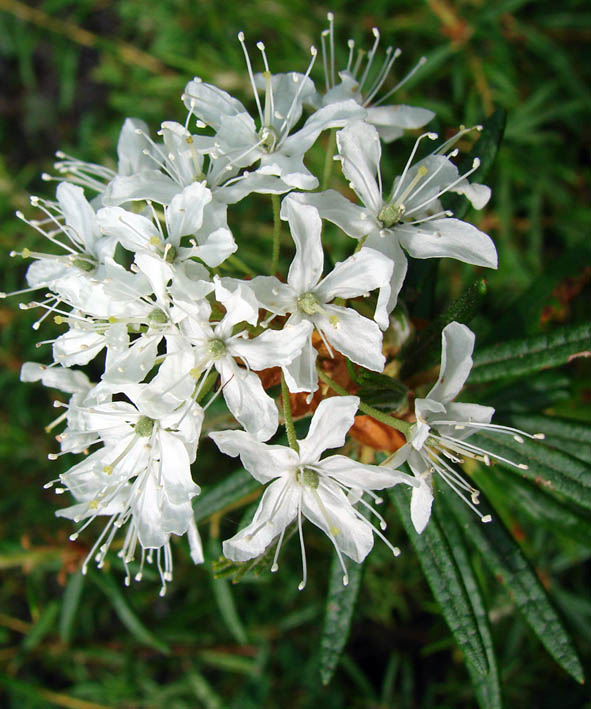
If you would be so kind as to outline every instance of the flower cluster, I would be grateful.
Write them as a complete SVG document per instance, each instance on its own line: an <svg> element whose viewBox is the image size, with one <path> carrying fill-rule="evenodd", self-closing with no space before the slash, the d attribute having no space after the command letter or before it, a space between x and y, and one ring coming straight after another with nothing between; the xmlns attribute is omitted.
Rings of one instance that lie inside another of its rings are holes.
<svg viewBox="0 0 591 709"><path fill-rule="evenodd" d="M408 258L452 258L478 266L497 268L496 247L487 235L445 209L440 199L447 191L463 195L478 209L488 203L490 189L468 180L480 162L461 175L453 161L465 129L441 144L433 131L419 134L411 148L397 148L402 169L399 175L382 175L381 146L425 126L435 115L425 108L385 104L404 80L385 92L398 51L388 47L378 67L379 31L369 52L357 52L351 40L347 65L337 72L333 19L329 14L329 28L321 35L324 86L318 89L311 77L318 51L313 48L307 71L272 74L264 45L258 42L263 72L255 75L243 34L239 34L256 107L254 118L239 100L197 77L188 82L181 100L187 111L185 122L164 121L154 137L141 119L127 118L119 135L117 170L58 154L57 170L55 199L32 198L38 218L20 217L51 243L47 253L24 248L18 255L30 260L25 291L43 294L23 307L43 310L35 328L49 315L65 330L50 343L54 360L46 365L25 363L21 379L38 382L71 395L49 430L60 426L58 455L84 454L83 459L47 486L71 494L76 502L57 513L81 524L72 539L99 516L106 521L82 568L93 558L101 566L117 531L124 529L119 554L131 580L130 562L139 581L145 561L158 565L163 593L172 577L171 535L187 535L195 564L204 560L191 502L201 492L192 475L208 404L221 394L228 411L226 428L209 434L222 453L240 457L245 468L266 488L252 521L223 544L224 555L237 563L256 558L275 544L273 572L287 527L298 528L306 584L303 517L321 529L335 546L347 583L345 556L359 563L369 554L375 534L397 553L384 534L385 522L374 506L381 501L374 491L400 484L412 487L412 520L420 533L430 515L434 471L475 506L477 494L450 464L467 455L489 461L488 454L466 440L471 432L490 424L492 408L453 402L469 374L474 337L465 326L453 323L444 330L441 373L432 391L398 422L408 441L384 466L363 464L349 454L321 457L324 450L343 448L361 402L351 389L339 396L319 386L319 355L347 360L349 366L381 373L387 364L383 340L404 285ZM249 273L240 252L245 239L230 217L237 203L258 194L271 195L275 219L270 273ZM303 158L327 130L336 136L336 158L350 191L322 190ZM350 256L327 270L323 234L325 221L335 225ZM300 393L312 415L307 436L297 441L289 404ZM294 255L286 274L278 272L281 221L288 223ZM274 369L283 387L281 416L276 395L261 371ZM90 364L101 375L95 383L79 368ZM281 436L282 419L290 446L268 442ZM397 470L406 460L414 476Z"/></svg>

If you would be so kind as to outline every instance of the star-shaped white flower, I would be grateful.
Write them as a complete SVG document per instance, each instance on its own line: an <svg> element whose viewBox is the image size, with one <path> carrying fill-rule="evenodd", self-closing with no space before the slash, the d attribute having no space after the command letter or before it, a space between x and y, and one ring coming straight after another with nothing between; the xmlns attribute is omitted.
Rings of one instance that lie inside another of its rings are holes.
<svg viewBox="0 0 591 709"><path fill-rule="evenodd" d="M391 259L394 267L389 287L381 289L378 310L380 324L384 329L388 324L382 313L391 312L396 304L407 270L405 251L411 256L419 259L449 257L471 264L497 268L496 248L490 237L469 223L451 217L449 212L444 211L439 200L442 194L449 191L464 193L476 208L484 207L490 195L490 189L484 185L470 184L446 155L435 153L412 165L419 144L424 137L435 138L437 134L425 134L419 138L403 172L395 181L390 195L383 195L380 170L381 146L378 133L375 127L363 121L353 121L336 134L343 172L364 206L355 205L335 190L318 193L308 193L295 196L298 201L315 205L322 217L334 223L354 238L365 238L364 246L379 251ZM480 162L475 161L473 171Z"/></svg>
<svg viewBox="0 0 591 709"><path fill-rule="evenodd" d="M220 450L231 456L240 456L242 463L255 479L263 484L269 483L251 523L222 545L224 554L229 559L240 562L259 556L278 538L272 570L276 572L278 555L287 525L297 520L302 553L303 578L299 588L303 589L306 583L307 571L301 517L305 517L327 534L334 546L342 565L345 585L348 580L343 554L357 562L362 562L373 546L373 533L377 534L392 550L395 555L399 553L354 505L359 502L379 517L381 530L385 529L384 519L362 498L365 492L378 501L373 491L391 487L400 483L417 485L413 478L397 471L377 466L363 464L341 455L334 455L320 460L323 450L341 447L353 422L359 403L359 397L347 396L326 399L321 402L312 418L308 435L298 443L299 452L283 446L263 444L244 431L222 431L209 434Z"/></svg>
<svg viewBox="0 0 591 709"><path fill-rule="evenodd" d="M411 519L418 533L423 531L430 517L433 498L432 473L438 473L445 481L478 515L482 522L491 522L490 516L483 516L477 508L479 491L462 478L450 463L461 463L464 457L475 458L490 466L490 458L496 458L519 468L527 469L526 465L505 459L495 454L490 453L466 440L473 433L484 430L513 436L518 442L522 442L524 436L541 440L544 434L529 434L513 428L491 424L494 408L477 404L454 402L468 378L473 362L474 333L466 326L453 321L442 331L442 352L439 378L425 398L416 398L415 403L416 424L411 428L411 436L406 444L395 453L391 461L394 469L406 461L420 482L420 486L413 489L411 501Z"/></svg>
<svg viewBox="0 0 591 709"><path fill-rule="evenodd" d="M388 258L369 247L337 264L331 273L322 278L324 255L321 240L321 220L315 207L297 202L290 195L283 200L280 218L288 220L296 248L296 254L290 267L286 284L276 278L260 276L245 284L254 291L261 306L278 315L290 314L287 324L294 325L307 320L319 332L329 350L333 347L355 363L374 371L382 371L385 363L381 348L383 335L375 322L359 314L356 310L332 303L336 298L353 298L385 286L390 280L392 265ZM317 387L317 375L315 367L317 352L313 346L311 336L299 356L283 368L290 391L314 391Z"/></svg>
<svg viewBox="0 0 591 709"><path fill-rule="evenodd" d="M322 32L321 45L325 79L325 93L319 91L313 98L314 106L324 106L349 99L354 100L366 109L367 113L365 120L376 127L382 140L386 142L390 142L402 136L405 130L421 128L435 116L433 112L424 108L405 105L381 105L406 83L426 61L424 56L407 75L378 99L378 94L388 77L396 60L402 54L399 49L394 50L392 46L387 47L383 64L371 81L372 69L380 40L380 33L377 27L372 28L374 39L373 45L369 51L358 49L355 58L355 43L353 39L348 40L349 55L346 67L337 73L335 65L334 32L334 14L328 12L329 28Z"/></svg>

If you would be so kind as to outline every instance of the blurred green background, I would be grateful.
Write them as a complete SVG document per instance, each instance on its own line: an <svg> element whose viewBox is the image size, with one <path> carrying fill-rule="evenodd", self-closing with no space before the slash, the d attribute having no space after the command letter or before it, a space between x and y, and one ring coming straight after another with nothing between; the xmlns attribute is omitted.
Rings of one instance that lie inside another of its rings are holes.
<svg viewBox="0 0 591 709"><path fill-rule="evenodd" d="M92 162L113 162L118 131L126 115L143 118L155 131L162 120L184 120L180 97L186 81L195 74L251 102L237 31L244 30L251 48L258 39L265 41L273 72L305 69L310 44L319 45L327 9L336 12L337 52L344 59L349 35L369 47L372 26L379 26L384 42L403 49L393 83L425 54L429 61L396 95L396 100L436 110L438 130L478 123L500 106L508 112L506 135L491 177L494 198L484 212L469 217L496 240L500 255L500 271L488 274L487 320L494 323L520 293L536 284L536 278L589 235L591 212L588 201L589 57L584 48L591 35L591 16L585 3L465 0L332 2L329 6L300 1L106 0L48 0L28 3L0 0L0 213L0 267L4 292L22 287L25 267L7 253L39 242L14 216L14 210L27 211L29 193L51 196L53 186L40 180L58 149ZM62 501L41 486L69 464L46 461L55 444L42 428L53 418L52 391L18 382L19 367L25 360L47 361L49 355L35 347L36 340L53 336L51 323L32 332L35 314L19 310L16 298L0 301L0 706L18 707L278 707L474 707L468 674L401 528L390 509L389 538L406 552L397 560L377 544L367 567L350 641L332 684L326 689L319 683L317 650L327 582L328 540L307 535L310 581L304 593L297 592L300 569L297 544L287 545L280 573L234 586L213 580L208 566L192 568L184 542L175 545L175 579L165 598L158 598L155 578L126 591L116 557L105 573L91 572L83 583L75 573L93 535L69 543L70 523L52 516ZM476 568L490 608L506 706L582 707L587 694L550 659L515 613L509 598L484 570ZM513 515L515 533L565 618L589 667L591 608L587 549ZM591 264L582 263L573 277L563 279L528 332L581 320L590 294ZM585 418L591 394L589 367L579 360L557 372L555 409L575 418ZM444 262L437 292L438 304L445 305L473 276L468 266ZM242 513L238 509L203 526L210 559L216 556L220 539L231 534ZM213 482L215 452L205 445L200 455L199 482ZM392 164L403 163L413 141L409 137L386 149ZM319 63L312 77L322 82Z"/></svg>

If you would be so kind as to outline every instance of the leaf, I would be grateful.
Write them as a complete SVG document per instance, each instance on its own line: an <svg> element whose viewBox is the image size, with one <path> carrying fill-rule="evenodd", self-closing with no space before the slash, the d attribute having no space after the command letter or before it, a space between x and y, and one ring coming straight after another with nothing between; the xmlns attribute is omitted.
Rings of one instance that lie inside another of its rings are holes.
<svg viewBox="0 0 591 709"><path fill-rule="evenodd" d="M548 651L561 666L578 681L582 683L584 679L582 667L571 639L533 568L498 516L493 517L493 522L486 525L481 524L463 501L447 486L441 486L438 499L451 509L467 537L475 546L497 580L504 585L508 593L528 624ZM484 515L495 513L483 498L480 504L480 508Z"/></svg>
<svg viewBox="0 0 591 709"><path fill-rule="evenodd" d="M471 664L467 664L479 705L484 709L502 709L502 700L498 669L489 620L483 597L466 548L466 542L456 521L452 515L443 514L440 507L436 506L434 512L435 516L444 532L461 575L478 627L479 632L485 651L489 669L488 673L484 676L474 670Z"/></svg>
<svg viewBox="0 0 591 709"><path fill-rule="evenodd" d="M154 635L140 620L128 604L121 591L118 585L108 573L104 572L96 572L89 569L87 576L91 579L94 584L104 593L115 612L123 624L136 639L140 643L151 647L164 654L170 654L168 646Z"/></svg>
<svg viewBox="0 0 591 709"><path fill-rule="evenodd" d="M30 631L23 640L22 645L23 650L27 652L32 650L40 644L45 636L52 630L59 611L59 605L57 601L53 601L48 604L39 617L37 621Z"/></svg>
<svg viewBox="0 0 591 709"><path fill-rule="evenodd" d="M211 575L211 585L214 597L222 620L231 634L238 643L243 645L247 643L247 637L246 632L238 614L230 585L225 578L217 578ZM221 546L218 540L211 538L209 542L209 551L211 556L216 557L220 556L221 552Z"/></svg>
<svg viewBox="0 0 591 709"><path fill-rule="evenodd" d="M393 489L389 493L401 516L403 524L417 553L421 566L442 613L459 646L475 673L481 676L486 676L490 670L477 619L469 598L460 570L445 535L437 518L433 515L422 534L417 534L410 518L410 490Z"/></svg>
<svg viewBox="0 0 591 709"><path fill-rule="evenodd" d="M513 413L537 411L553 406L562 401L571 400L571 379L559 370L546 370L533 377L527 377L519 380L497 383L489 385L486 392L479 397L479 403L491 406L498 412L509 412Z"/></svg>
<svg viewBox="0 0 591 709"><path fill-rule="evenodd" d="M240 469L229 476L220 483L207 490L198 497L194 505L195 519L196 523L199 523L211 516L233 505L240 500L262 487L247 471Z"/></svg>
<svg viewBox="0 0 591 709"><path fill-rule="evenodd" d="M586 462L591 464L591 425L586 424L575 420L551 416L531 414L512 414L507 418L510 424L524 430L544 433L546 437L544 443L567 453Z"/></svg>
<svg viewBox="0 0 591 709"><path fill-rule="evenodd" d="M68 581L63 597L59 622L59 632L61 640L66 644L70 642L72 635L72 629L78 609L84 583L84 576L79 572L71 575Z"/></svg>
<svg viewBox="0 0 591 709"><path fill-rule="evenodd" d="M478 487L484 491L497 509L510 508L513 516L518 515L517 520L524 514L537 526L543 526L555 533L561 533L577 541L586 547L591 539L591 520L574 506L566 501L560 500L528 481L514 475L498 466L491 472L480 467L472 474Z"/></svg>
<svg viewBox="0 0 591 709"><path fill-rule="evenodd" d="M472 168L474 159L479 158L480 166L469 178L471 182L482 182L490 170L495 160L505 129L507 115L505 109L498 109L484 121L480 137L468 154L463 157L458 166L460 174L464 174ZM442 198L444 207L454 212L454 216L459 219L463 218L471 206L469 201L461 195L446 193Z"/></svg>
<svg viewBox="0 0 591 709"><path fill-rule="evenodd" d="M516 467L502 460L498 460L498 464L550 490L558 492L579 505L591 510L591 467L583 461L545 445L539 440L524 439L521 444L511 436L500 435L489 432L483 432L470 436L470 442L493 454L517 463L527 465L527 469Z"/></svg>
<svg viewBox="0 0 591 709"><path fill-rule="evenodd" d="M495 322L494 327L486 333L486 342L493 342L501 340L505 337L507 332L517 333L525 335L537 333L544 310L554 301L553 294L560 283L584 273L591 261L591 243L584 241L565 253L559 258L545 265L543 271L537 274L530 287L517 298L507 310L506 314Z"/></svg>
<svg viewBox="0 0 591 709"><path fill-rule="evenodd" d="M404 350L402 354L403 366L401 372L402 379L408 377L423 366L439 359L441 348L441 333L445 326L453 321L468 324L480 308L483 298L486 293L486 283L484 279L479 279L472 284L459 298L454 301L448 309L429 324L425 329L418 333Z"/></svg>
<svg viewBox="0 0 591 709"><path fill-rule="evenodd" d="M579 356L589 356L589 349L591 345L591 322L578 325L558 328L549 333L505 342L482 349L475 354L473 368L469 378L470 384L520 376L537 372L542 369L561 365Z"/></svg>
<svg viewBox="0 0 591 709"><path fill-rule="evenodd" d="M360 588L363 571L363 564L351 563L347 571L349 580L348 586L343 586L343 572L338 558L335 552L331 566L325 614L320 646L320 674L323 685L328 685L332 678L349 635L353 615Z"/></svg>
<svg viewBox="0 0 591 709"><path fill-rule="evenodd" d="M389 376L365 370L362 370L357 376L357 383L359 387L357 394L364 402L382 411L389 412L399 410L405 401L408 393L407 387L399 381Z"/></svg>

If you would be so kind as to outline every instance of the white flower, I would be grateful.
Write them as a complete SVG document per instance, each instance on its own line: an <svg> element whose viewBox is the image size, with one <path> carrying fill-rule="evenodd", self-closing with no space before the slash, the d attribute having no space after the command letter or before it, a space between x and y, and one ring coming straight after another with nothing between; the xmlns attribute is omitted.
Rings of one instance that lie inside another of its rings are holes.
<svg viewBox="0 0 591 709"><path fill-rule="evenodd" d="M312 204L319 209L321 217L333 222L349 235L355 238L367 237L363 245L383 253L391 259L394 267L389 288L381 288L378 313L391 312L395 305L406 274L407 260L403 249L416 259L451 257L470 264L497 268L496 248L490 237L469 223L450 217L451 213L443 210L439 197L447 191L464 193L476 208L480 208L486 204L490 195L489 187L468 183L466 177L478 167L479 161L475 161L472 170L462 177L448 156L457 154L455 150L447 155L432 154L412 166L412 162L420 141L426 137L437 138L436 134L425 134L418 139L401 176L396 178L390 196L383 197L380 169L381 147L377 129L362 121L353 121L336 134L344 175L365 206L361 207L350 202L341 194L333 190L322 193L297 195L298 201ZM438 149L443 150L463 132L461 132ZM383 328L387 327L387 321L383 316L379 322Z"/></svg>
<svg viewBox="0 0 591 709"><path fill-rule="evenodd" d="M94 433L105 445L60 476L59 481L78 500L75 505L58 511L57 515L79 521L86 519L85 524L72 535L72 540L99 515L108 516L109 521L88 555L82 569L84 574L88 562L98 550L95 560L102 566L110 544L118 529L128 523L127 531L120 555L127 570L126 584L130 578L128 564L134 560L137 543L142 547L141 567L146 557L146 550L155 550L164 593L167 583L172 577L171 534L189 534L193 560L197 563L203 561L201 545L196 531L190 499L201 491L191 478L190 465L195 459L204 411L191 400L181 407L173 397L159 396L156 406L148 385L130 385L119 390L133 403L121 401L100 403L90 406L70 405L80 433ZM64 493L64 488L57 488L56 492ZM142 578L140 569L135 580Z"/></svg>
<svg viewBox="0 0 591 709"><path fill-rule="evenodd" d="M247 329L235 332L235 327L244 322L255 326L258 321L258 305L251 291L240 281L231 292L218 277L214 278L216 299L226 308L226 315L218 322L210 322L211 309L205 300L199 312L184 319L180 327L182 337L170 343L175 349L166 359L154 381L155 386L172 393L181 400L198 395L211 370L217 370L221 379L220 389L231 413L243 426L259 440L267 440L276 432L278 425L278 412L274 400L266 393L256 372L270 367L286 365L298 356L310 335L311 327L307 322L286 325L280 330L267 330L258 336L249 338Z"/></svg>
<svg viewBox="0 0 591 709"><path fill-rule="evenodd" d="M399 483L416 484L412 478L400 472L358 462L337 454L321 460L320 456L325 449L342 447L359 405L359 397L348 396L324 399L313 415L307 437L298 443L299 452L283 446L263 444L244 431L222 431L209 434L220 450L231 456L239 456L246 469L262 484L269 483L251 523L222 545L224 554L229 559L240 562L259 556L279 537L271 570L276 572L279 552L286 527L297 519L302 555L303 579L299 586L300 590L306 585L307 570L302 527L302 515L325 532L335 547L344 572L343 583L347 585L348 579L342 553L357 562L362 562L373 546L373 533L384 540L396 556L398 552L354 505L359 501L379 518L381 530L385 528L384 520L362 497L365 492L380 502L372 491L391 487Z"/></svg>
<svg viewBox="0 0 591 709"><path fill-rule="evenodd" d="M323 31L321 37L321 44L325 78L325 93L318 92L313 101L314 105L324 106L349 99L353 99L367 110L366 121L376 127L382 140L390 142L403 135L404 130L421 128L435 116L433 112L424 108L401 105L381 105L400 88L427 61L423 56L412 70L400 81L380 98L375 100L388 77L396 60L402 52L390 46L386 49L384 60L376 75L372 70L376 53L380 42L379 28L373 27L374 44L368 52L359 48L355 58L355 43L353 39L348 40L349 56L346 68L338 72L339 84L336 79L334 40L334 14L328 12L329 28Z"/></svg>
<svg viewBox="0 0 591 709"><path fill-rule="evenodd" d="M479 491L469 484L449 463L461 463L464 457L474 458L490 466L490 457L496 458L522 469L527 469L527 465L502 458L465 440L473 433L486 430L513 436L518 442L522 442L524 436L541 440L544 434L528 434L513 428L490 424L494 411L492 407L452 401L460 392L471 370L474 335L469 328L453 321L442 331L442 354L439 378L426 397L415 399L416 424L412 427L410 440L391 458L394 469L406 461L420 482L420 486L413 489L411 503L411 519L418 533L423 531L430 517L433 495L432 474L437 473L478 514L482 522L490 522L492 517L482 515L477 508Z"/></svg>
<svg viewBox="0 0 591 709"><path fill-rule="evenodd" d="M291 313L287 325L295 325L304 321L310 322L322 337L329 351L333 347L354 362L373 371L382 371L385 363L381 349L382 335L378 326L371 320L362 316L354 309L332 304L335 298L353 298L389 283L392 266L388 259L372 249L365 249L336 265L332 272L322 278L324 257L321 240L321 220L315 207L297 202L289 195L282 201L281 218L288 221L296 246L296 253L285 284L274 277L257 277L245 284L252 289L261 305L273 313L281 315ZM311 337L299 356L283 368L290 391L313 391L317 388L316 351L312 344Z"/></svg>
<svg viewBox="0 0 591 709"><path fill-rule="evenodd" d="M233 168L244 168L259 161L258 174L279 177L287 186L307 190L316 189L319 180L304 166L303 157L324 129L344 126L350 119L363 117L366 111L353 100L346 100L323 107L310 116L298 131L290 133L302 114L302 104L313 92L313 85L308 77L317 51L312 47L313 58L305 75L295 73L271 76L262 42L257 45L264 57L266 71L263 76L265 87L265 105L261 106L256 83L244 42L244 37L241 32L238 36L243 47L260 120L259 128L242 103L219 88L203 82L197 77L188 83L183 98L187 109L201 121L215 130L215 149L211 156L225 161Z"/></svg>

